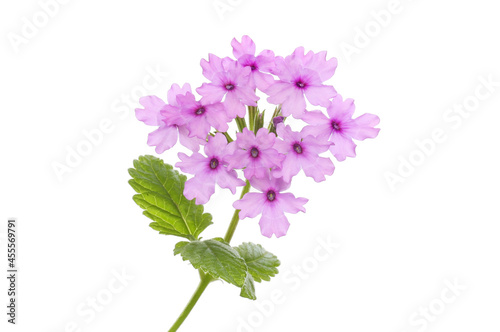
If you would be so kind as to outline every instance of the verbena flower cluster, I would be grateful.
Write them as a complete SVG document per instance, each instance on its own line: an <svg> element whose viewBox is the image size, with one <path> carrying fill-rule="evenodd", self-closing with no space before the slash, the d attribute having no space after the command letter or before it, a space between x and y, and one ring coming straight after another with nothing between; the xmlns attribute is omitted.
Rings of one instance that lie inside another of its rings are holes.
<svg viewBox="0 0 500 332"><path fill-rule="evenodd" d="M261 216L259 224L263 235L270 237L274 234L278 237L285 235L289 227L285 213L305 212L306 198L298 198L288 191L292 180L300 171L317 182L323 181L334 172L334 165L331 159L323 154L330 152L337 161L342 161L349 157L356 157L354 141L377 137L379 118L374 114L365 114L353 119L355 108L353 99L343 99L327 81L333 76L337 66L337 59L326 59L326 52L305 52L303 47L299 47L288 57L275 56L273 51L265 50L256 55L256 46L249 36L243 36L240 42L234 38L231 43L235 60L229 57L221 58L209 53L208 61L201 59L202 75L209 81L194 90L201 98L194 94L189 84L179 85L173 84L167 95L167 103L155 96L149 96L139 99L143 109L136 109L136 117L147 125L158 127L148 137L148 145L155 146L157 153L162 153L175 145L177 141L191 151L191 155L178 153L180 161L175 165L184 172L194 176L185 183L184 195L189 199L196 199L196 204L203 204L209 201L217 186L229 189L234 195L237 188L247 183L260 192L250 192L234 203L234 208L241 210L239 214L241 219ZM267 95L267 100L275 109L268 126L264 126L264 112L257 109L257 90ZM284 123L288 116L303 121L306 125L299 131ZM231 121L237 122L239 130L235 137L227 132ZM319 110L308 110L306 100ZM241 170L245 181L241 179L236 170ZM198 152L203 145L203 153ZM247 128L246 119L250 122Z"/></svg>

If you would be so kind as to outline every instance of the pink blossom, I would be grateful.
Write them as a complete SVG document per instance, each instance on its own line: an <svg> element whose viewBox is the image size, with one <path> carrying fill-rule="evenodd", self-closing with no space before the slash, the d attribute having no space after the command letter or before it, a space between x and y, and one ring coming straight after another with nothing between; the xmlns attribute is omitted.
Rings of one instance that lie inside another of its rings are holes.
<svg viewBox="0 0 500 332"><path fill-rule="evenodd" d="M169 121L169 117L176 118L180 110L180 106L177 102L176 96L183 95L190 93L191 89L190 85L186 83L181 89L178 84L173 84L167 95L168 105L161 99L155 96L149 96L141 97L139 101L144 108L137 108L135 111L137 119L143 122L147 125L156 126L159 128L149 134L147 144L150 146L156 146L155 151L158 153L162 153L175 145L178 139L181 144L193 151L199 151L199 145L204 142L196 138L192 138L188 137L188 131L186 127L182 125L173 123L168 124L164 121ZM171 110L165 113L166 108Z"/></svg>
<svg viewBox="0 0 500 332"><path fill-rule="evenodd" d="M228 58L221 59L213 55L209 55L210 63L202 58L201 65L203 69L203 73L212 83L203 83L203 85L195 90L203 97L202 101L208 103L213 103L220 102L225 97L223 102L228 116L231 118L244 117L246 112L245 105L253 106L257 106L257 101L260 98L256 96L253 88L249 82L251 69L250 67L244 67L237 62Z"/></svg>
<svg viewBox="0 0 500 332"><path fill-rule="evenodd" d="M296 213L300 211L305 212L304 204L309 200L305 198L296 198L292 193L282 193L290 187L290 183L285 182L282 178L264 177L260 179L256 178L252 178L250 182L252 186L260 191L260 193L248 193L240 200L233 203L233 207L240 210L239 214L240 220L248 217L253 218L262 214L259 224L261 229L261 233L266 237L270 237L274 234L278 237L285 236L289 227L289 223L284 213Z"/></svg>
<svg viewBox="0 0 500 332"><path fill-rule="evenodd" d="M304 47L300 47L295 50L293 54L284 59L281 57L276 57L276 68L273 72L281 79L270 86L265 92L269 95L268 102L275 104L282 104L282 112L283 116L288 116L292 115L299 119L306 110L306 105L305 96L312 105L327 107L329 100L336 95L335 89L331 86L324 85L323 82L332 77L337 65L337 60L334 58L326 61L326 52L315 53L309 52L304 56Z"/></svg>
<svg viewBox="0 0 500 332"><path fill-rule="evenodd" d="M301 119L310 124L310 126L306 126L303 131L306 134L311 134L315 136L319 139L326 139L334 144L330 146L330 150L338 161L342 161L349 157L356 157L355 149L356 145L352 139L363 140L367 138L374 138L378 135L380 128L373 128L378 124L380 120L378 116L371 114L364 114L354 119L352 118L355 110L354 100L350 99L343 101L342 96L337 95L331 102L327 109L328 117L320 111L307 112Z"/></svg>
<svg viewBox="0 0 500 332"><path fill-rule="evenodd" d="M331 144L325 140L320 140L311 135L306 135L302 132L296 132L292 131L291 127L280 123L277 128L277 134L283 140L277 139L274 146L279 152L286 155L281 168L275 172L275 176L282 176L284 181L290 182L292 177L299 173L300 169L304 170L305 175L313 178L317 183L325 180L325 175L332 175L334 171L334 166L332 162L329 158L321 157L318 155L328 150Z"/></svg>
<svg viewBox="0 0 500 332"><path fill-rule="evenodd" d="M182 118L182 122L187 128L189 133L188 137L197 137L205 140L212 126L219 131L224 132L228 130L228 123L230 120L225 111L223 104L219 102L211 104L203 101L196 101L195 97L192 93L188 92L184 95L178 95L177 100L180 106L179 116ZM171 121L174 123L179 120L175 117L171 117ZM166 110L164 114L168 114Z"/></svg>
<svg viewBox="0 0 500 332"><path fill-rule="evenodd" d="M274 52L267 50L262 51L258 56L255 56L256 50L255 44L249 36L246 35L241 38L241 43L234 38L231 43L233 50L233 54L240 64L251 69L250 76L250 83L252 86L264 91L274 82L273 75L267 74L275 68L275 59Z"/></svg>
<svg viewBox="0 0 500 332"><path fill-rule="evenodd" d="M234 153L226 158L229 169L239 169L244 168L244 174L247 179L250 179L255 176L260 178L266 176L270 168L275 167L280 167L285 155L280 155L273 147L276 139L275 135L271 133L265 128L261 128L256 135L251 131L244 127L243 132L237 134L237 139L230 144L235 149Z"/></svg>
<svg viewBox="0 0 500 332"><path fill-rule="evenodd" d="M215 184L217 184L222 188L228 188L234 195L236 192L236 187L245 185L244 181L238 178L236 171L226 168L225 156L232 151L224 135L218 132L214 137L210 136L207 143L204 148L205 156L195 151L190 157L183 153L179 153L178 156L181 162L176 163L176 167L180 168L183 172L196 175L187 181L184 188L184 196L190 200L196 197L196 204L205 204L210 198L215 191Z"/></svg>

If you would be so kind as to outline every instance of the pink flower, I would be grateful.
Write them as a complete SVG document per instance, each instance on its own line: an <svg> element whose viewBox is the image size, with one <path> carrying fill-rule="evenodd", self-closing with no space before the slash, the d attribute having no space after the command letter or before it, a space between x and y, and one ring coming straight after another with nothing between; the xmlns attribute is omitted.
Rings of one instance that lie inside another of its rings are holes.
<svg viewBox="0 0 500 332"><path fill-rule="evenodd" d="M188 132L187 127L173 123L167 124L166 121L171 117L175 118L180 111L180 106L177 102L176 96L183 95L190 93L191 89L190 85L186 83L181 89L178 84L173 84L167 95L168 106L162 99L155 96L151 96L141 97L139 101L144 109L137 108L135 111L137 119L143 122L147 125L154 126L158 126L158 129L149 134L147 144L150 146L156 146L155 151L158 153L162 153L175 145L178 139L181 144L193 151L199 151L199 145L205 143L197 138L192 138L188 137ZM170 108L170 112L164 113L166 108Z"/></svg>
<svg viewBox="0 0 500 332"><path fill-rule="evenodd" d="M241 43L234 38L231 43L233 50L233 54L240 64L251 69L250 76L250 82L254 88L256 87L260 90L265 91L274 81L273 75L267 74L275 68L275 57L273 52L269 50L264 50L257 56L255 56L256 50L255 44L249 36L246 35L241 38Z"/></svg>
<svg viewBox="0 0 500 332"><path fill-rule="evenodd" d="M309 52L304 56L304 47L300 47L295 50L293 54L285 58L277 57L275 73L281 79L270 86L265 92L269 95L268 102L275 104L282 104L282 114L286 117L292 115L299 119L306 110L306 105L305 96L312 105L320 105L325 107L329 104L329 100L336 95L335 89L331 86L323 85L323 82L332 77L337 65L337 60L333 58L327 61L326 58L326 52L321 52L316 54Z"/></svg>
<svg viewBox="0 0 500 332"><path fill-rule="evenodd" d="M205 156L195 151L190 157L183 153L178 154L181 162L176 163L176 167L180 168L183 172L196 175L185 183L184 196L190 200L196 197L196 204L206 204L215 191L215 184L217 184L222 188L228 188L234 195L236 192L236 187L245 185L244 181L238 178L236 171L228 169L224 160L225 156L231 152L224 135L218 132L214 137L210 136L207 143L204 148Z"/></svg>
<svg viewBox="0 0 500 332"><path fill-rule="evenodd" d="M249 181L253 187L262 192L260 193L248 193L240 200L233 203L233 207L240 210L239 214L240 220L248 217L252 218L262 214L259 224L261 229L261 233L266 237L270 237L274 234L278 237L285 236L289 227L289 223L284 213L296 213L300 211L305 212L304 204L309 200L305 198L296 198L292 193L282 193L290 187L290 183L285 182L280 178L273 178L265 177L260 179L253 178Z"/></svg>
<svg viewBox="0 0 500 332"><path fill-rule="evenodd" d="M208 103L213 103L220 102L225 95L224 104L227 114L231 118L244 117L246 112L245 105L256 106L259 99L255 94L253 88L249 82L251 69L243 66L237 62L228 58L221 59L213 55L209 55L210 63L203 59L201 61L201 65L203 69L203 73L212 83L203 83L203 85L195 90L203 97L202 101Z"/></svg>
<svg viewBox="0 0 500 332"><path fill-rule="evenodd" d="M197 137L205 140L212 126L219 131L224 132L228 130L228 123L230 120L225 111L223 104L219 102L211 104L203 101L196 101L195 97L192 93L188 92L184 95L178 95L177 100L180 106L180 111L179 115L189 132L189 137ZM170 120L174 123L179 120L172 116ZM168 115L167 110L163 114Z"/></svg>
<svg viewBox="0 0 500 332"><path fill-rule="evenodd" d="M279 154L273 147L276 139L275 135L271 133L265 128L261 128L256 135L251 131L246 128L244 128L243 132L237 134L237 139L229 144L235 148L234 153L225 159L229 162L228 167L231 169L237 168L238 169L245 168L244 171L245 178L250 179L255 176L260 178L266 176L270 168L275 167L280 167L284 156Z"/></svg>
<svg viewBox="0 0 500 332"><path fill-rule="evenodd" d="M326 139L334 144L330 146L330 150L338 161L342 161L349 157L356 157L355 151L356 145L352 139L363 140L367 138L375 138L378 134L380 129L375 127L380 121L378 116L371 114L364 114L355 119L352 118L355 108L354 101L351 99L342 100L342 96L337 95L331 102L327 109L328 117L319 111L308 112L301 119L310 124L303 129L304 134L310 134L315 136L319 139Z"/></svg>
<svg viewBox="0 0 500 332"><path fill-rule="evenodd" d="M277 135L284 140L277 139L274 146L279 152L286 155L281 168L275 172L275 176L282 176L285 182L290 182L292 177L299 173L300 169L304 170L305 175L313 178L317 183L325 180L325 175L332 175L335 168L332 162L329 158L320 157L319 154L328 150L331 144L325 140L320 140L311 135L306 135L301 132L296 132L292 131L291 127L279 124L277 128Z"/></svg>

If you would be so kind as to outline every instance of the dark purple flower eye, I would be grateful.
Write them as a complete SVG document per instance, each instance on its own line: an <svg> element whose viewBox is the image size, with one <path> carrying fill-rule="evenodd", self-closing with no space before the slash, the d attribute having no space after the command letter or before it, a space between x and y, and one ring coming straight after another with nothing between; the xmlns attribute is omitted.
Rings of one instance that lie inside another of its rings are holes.
<svg viewBox="0 0 500 332"><path fill-rule="evenodd" d="M331 124L332 129L336 131L339 131L340 130L340 126L338 122L334 121L332 121Z"/></svg>
<svg viewBox="0 0 500 332"><path fill-rule="evenodd" d="M225 85L226 90L230 91L234 89L235 87L233 84L229 83Z"/></svg>
<svg viewBox="0 0 500 332"><path fill-rule="evenodd" d="M259 150L257 148L253 147L250 151L250 153L253 158L257 158L259 155Z"/></svg>
<svg viewBox="0 0 500 332"><path fill-rule="evenodd" d="M269 190L266 195L267 195L267 199L270 201L274 201L276 197L276 195L275 191L271 190Z"/></svg>
<svg viewBox="0 0 500 332"><path fill-rule="evenodd" d="M213 157L210 161L210 168L212 169L216 169L218 167L219 163L218 159L214 158Z"/></svg>
<svg viewBox="0 0 500 332"><path fill-rule="evenodd" d="M306 86L306 84L300 80L295 83L295 85L300 89L304 89Z"/></svg>
<svg viewBox="0 0 500 332"><path fill-rule="evenodd" d="M299 143L295 143L293 146L294 151L298 154L301 154L303 152L302 147Z"/></svg>
<svg viewBox="0 0 500 332"><path fill-rule="evenodd" d="M251 64L250 67L252 71L253 71L257 70L257 66L255 64Z"/></svg>
<svg viewBox="0 0 500 332"><path fill-rule="evenodd" d="M203 107L201 107L199 108L195 111L196 116L197 115L201 115L205 113L205 108Z"/></svg>

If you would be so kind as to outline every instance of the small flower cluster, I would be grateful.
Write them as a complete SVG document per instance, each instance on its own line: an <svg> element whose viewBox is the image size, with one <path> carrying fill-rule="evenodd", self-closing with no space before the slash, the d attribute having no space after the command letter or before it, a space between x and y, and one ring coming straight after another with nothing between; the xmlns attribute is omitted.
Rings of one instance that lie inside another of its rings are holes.
<svg viewBox="0 0 500 332"><path fill-rule="evenodd" d="M209 82L203 84L195 90L201 99L193 93L189 84L173 85L167 94L167 103L155 96L149 96L139 99L143 109L136 109L136 118L148 125L159 127L148 136L148 145L156 147L156 153L163 153L178 142L193 152L190 156L179 152L180 162L175 165L184 172L195 175L185 183L184 195L189 199L196 199L197 204L207 203L217 187L228 188L234 195L238 186L250 185L258 191L248 193L232 205L240 211L240 218L261 216L259 224L263 235L270 237L274 234L278 237L285 235L290 225L284 213L305 212L304 205L308 200L284 191L289 188L293 177L301 171L318 182L323 181L334 172L334 165L330 158L321 155L329 150L338 162L356 156L354 139L361 140L377 137L379 119L376 115L365 114L353 119L355 107L352 99L343 99L332 86L324 84L333 76L338 61L334 58L327 60L326 52L306 53L301 46L287 57L275 56L271 50L265 50L256 55L256 46L248 36L243 36L240 42L235 39L231 43L235 60L229 57L221 58L209 53L208 61L201 59L202 74ZM257 90L267 95L267 101L275 106L275 110L269 122L269 126L264 127L264 112L258 109L257 103L260 98L256 95ZM299 131L295 131L283 122L291 116L308 124ZM227 131L233 119L237 123L239 130L234 140ZM326 109L326 114L320 110L307 111L306 99L311 105ZM236 170L242 170L245 181L240 178ZM203 154L199 152L200 146L204 147ZM247 128L246 117L250 122Z"/></svg>

